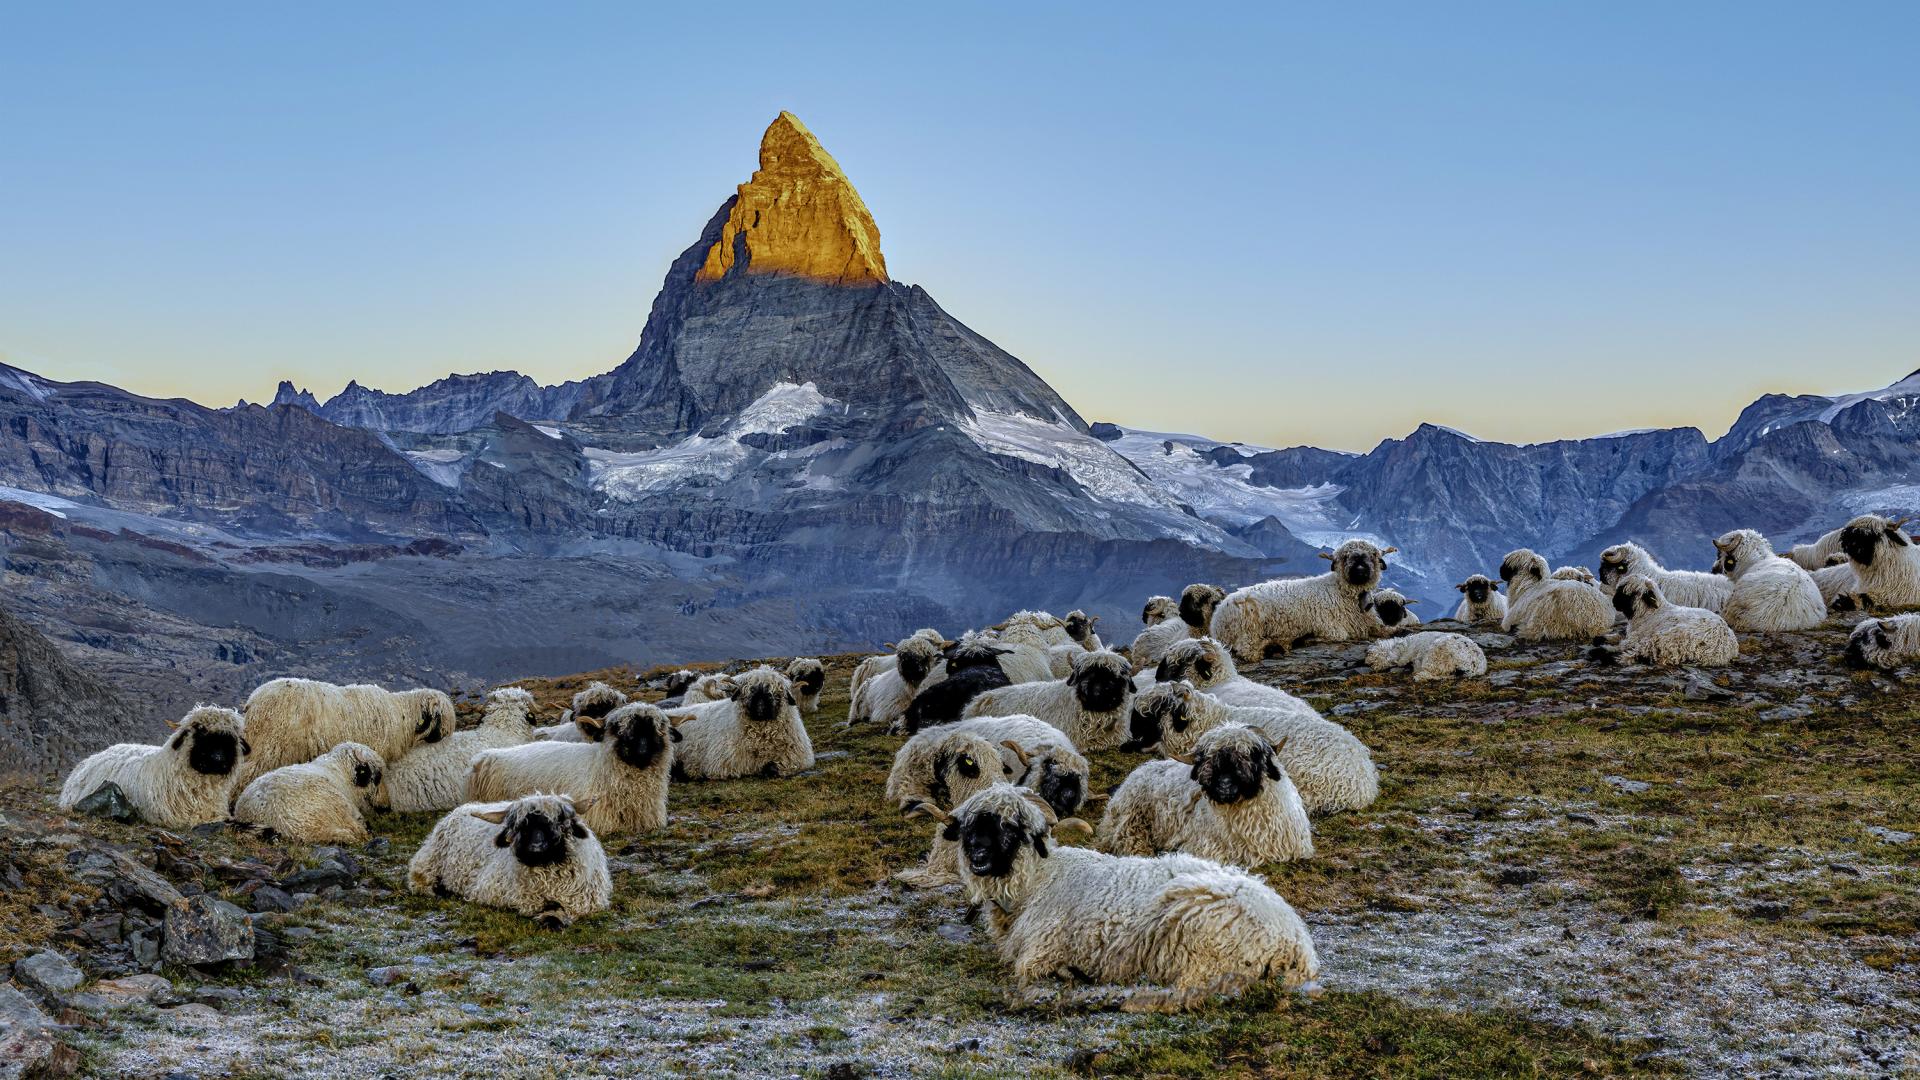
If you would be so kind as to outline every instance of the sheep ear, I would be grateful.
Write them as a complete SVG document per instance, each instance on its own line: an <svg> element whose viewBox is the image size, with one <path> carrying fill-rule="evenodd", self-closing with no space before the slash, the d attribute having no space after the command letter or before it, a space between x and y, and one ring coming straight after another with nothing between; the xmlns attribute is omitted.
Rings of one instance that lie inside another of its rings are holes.
<svg viewBox="0 0 1920 1080"><path fill-rule="evenodd" d="M1284 774L1282 768L1276 755L1270 754L1266 765L1266 774L1269 780L1279 781Z"/></svg>
<svg viewBox="0 0 1920 1080"><path fill-rule="evenodd" d="M1890 639L1883 626L1876 626L1873 633L1877 647L1884 650L1892 648Z"/></svg>
<svg viewBox="0 0 1920 1080"><path fill-rule="evenodd" d="M495 825L503 824L507 817L508 811L503 810L485 812L477 811L472 811L471 816Z"/></svg>
<svg viewBox="0 0 1920 1080"><path fill-rule="evenodd" d="M182 728L178 728L169 745L174 749L178 749L182 747L191 729Z"/></svg>
<svg viewBox="0 0 1920 1080"><path fill-rule="evenodd" d="M1457 590L1463 593L1467 591L1468 587L1467 583L1461 583L1455 586Z"/></svg>
<svg viewBox="0 0 1920 1080"><path fill-rule="evenodd" d="M1649 611L1657 609L1660 605L1660 601L1658 597L1651 592L1646 592L1641 594L1640 600L1644 608Z"/></svg>
<svg viewBox="0 0 1920 1080"><path fill-rule="evenodd" d="M941 836L951 842L957 842L960 838L961 822L956 818L948 817L941 831Z"/></svg>
<svg viewBox="0 0 1920 1080"><path fill-rule="evenodd" d="M1044 835L1036 833L1033 837L1033 846L1038 856L1042 858L1048 858L1049 854Z"/></svg>
<svg viewBox="0 0 1920 1080"><path fill-rule="evenodd" d="M252 748L249 742L243 736L239 740L239 744L243 755L250 755L252 752Z"/></svg>
<svg viewBox="0 0 1920 1080"><path fill-rule="evenodd" d="M675 743L683 741L684 737L681 731L677 727L673 727L670 723L668 730L669 741Z"/></svg>
<svg viewBox="0 0 1920 1080"><path fill-rule="evenodd" d="M1910 542L1901 530L1899 523L1891 523L1885 528L1885 533L1888 539L1898 546L1908 546Z"/></svg>
<svg viewBox="0 0 1920 1080"><path fill-rule="evenodd" d="M790 686L785 695L785 700L787 705L792 706L797 706L797 699Z"/></svg>
<svg viewBox="0 0 1920 1080"><path fill-rule="evenodd" d="M1323 551L1317 553L1319 558L1329 561L1333 561L1334 557L1331 553Z"/></svg>
<svg viewBox="0 0 1920 1080"><path fill-rule="evenodd" d="M1411 606L1420 602L1419 598L1405 599L1403 606Z"/></svg>
<svg viewBox="0 0 1920 1080"><path fill-rule="evenodd" d="M1389 546L1381 550L1380 554L1384 556L1388 554L1396 553L1398 550L1397 546Z"/></svg>
<svg viewBox="0 0 1920 1080"><path fill-rule="evenodd" d="M1201 768L1199 760L1192 760L1191 766L1189 772L1189 779L1198 784L1201 780L1200 774ZM1175 758L1176 762L1181 759Z"/></svg>

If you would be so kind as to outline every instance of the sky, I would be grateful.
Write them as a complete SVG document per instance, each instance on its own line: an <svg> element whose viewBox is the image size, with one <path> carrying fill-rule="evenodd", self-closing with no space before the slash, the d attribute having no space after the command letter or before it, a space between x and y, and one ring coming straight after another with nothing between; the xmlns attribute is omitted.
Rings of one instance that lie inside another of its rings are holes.
<svg viewBox="0 0 1920 1080"><path fill-rule="evenodd" d="M0 360L61 380L88 379L219 405L270 398L282 378L328 396L352 380L397 393L451 373L513 368L548 382L605 372L630 354L667 266L754 165L759 134L781 108L796 112L840 162L876 217L888 268L1038 371L1088 418L1265 444L1365 449L1429 420L1494 440L1530 441L1690 423L1716 436L1759 393L1855 390L1887 385L1920 365L1920 6L1911 3L1178 5L1137 13L1119 5L446 5L36 4L0 0Z"/></svg>

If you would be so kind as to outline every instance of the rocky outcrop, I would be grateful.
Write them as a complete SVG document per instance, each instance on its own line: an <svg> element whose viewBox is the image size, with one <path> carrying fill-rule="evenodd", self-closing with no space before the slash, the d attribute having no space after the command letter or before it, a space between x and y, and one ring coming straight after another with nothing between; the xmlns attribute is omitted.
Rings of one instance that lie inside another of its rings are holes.
<svg viewBox="0 0 1920 1080"><path fill-rule="evenodd" d="M696 277L701 282L717 281L733 273L788 275L833 285L849 286L883 284L889 280L880 247L879 230L863 201L836 162L798 118L783 110L762 136L758 169L747 183L740 185L718 237L707 249Z"/></svg>
<svg viewBox="0 0 1920 1080"><path fill-rule="evenodd" d="M323 405L309 392L282 381L273 405L294 405L338 425L375 431L449 434L467 431L488 423L497 412L530 422L566 418L586 392L586 382L576 381L543 388L531 378L508 370L480 374L452 375L401 395L366 388L354 381Z"/></svg>
<svg viewBox="0 0 1920 1080"><path fill-rule="evenodd" d="M5 609L0 607L0 774L16 771L38 772L63 770L84 755L103 746L130 739L139 726L125 704L101 681L70 663L49 640Z"/></svg>

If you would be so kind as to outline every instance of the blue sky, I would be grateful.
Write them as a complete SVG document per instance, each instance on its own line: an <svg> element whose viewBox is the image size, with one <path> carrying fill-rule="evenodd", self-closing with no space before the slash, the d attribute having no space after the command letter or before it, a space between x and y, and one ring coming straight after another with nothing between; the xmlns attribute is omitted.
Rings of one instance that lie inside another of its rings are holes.
<svg viewBox="0 0 1920 1080"><path fill-rule="evenodd" d="M877 218L889 269L1037 369L1088 417L1260 442L1365 448L1428 419L1494 439L1529 440L1692 422L1715 434L1756 394L1878 387L1920 364L1920 4L1427 4L1200 6L1135 14L1117 6L731 5L659 12L628 5L7 5L0 37L0 358L59 379L92 378L215 404L268 397L281 377L330 395L349 380L400 391L450 372L512 367L548 381L603 372L628 355L667 265L754 164L758 135L781 107L796 111L841 162Z"/></svg>

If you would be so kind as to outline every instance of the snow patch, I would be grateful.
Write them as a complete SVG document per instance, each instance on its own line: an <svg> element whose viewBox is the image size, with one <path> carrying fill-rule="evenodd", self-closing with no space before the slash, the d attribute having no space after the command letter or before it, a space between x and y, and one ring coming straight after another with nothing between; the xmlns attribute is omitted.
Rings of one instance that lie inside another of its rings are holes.
<svg viewBox="0 0 1920 1080"><path fill-rule="evenodd" d="M1920 395L1920 372L1917 372L1889 386L1878 390L1836 396L1832 398L1832 404L1818 414L1817 418L1820 422L1830 424L1840 412L1865 400L1886 400L1893 397L1907 395Z"/></svg>
<svg viewBox="0 0 1920 1080"><path fill-rule="evenodd" d="M61 519L68 518L65 510L78 508L82 505L71 500L51 495L0 485L0 500L17 502L35 507Z"/></svg>
<svg viewBox="0 0 1920 1080"><path fill-rule="evenodd" d="M465 454L457 449L434 449L417 451L403 451L403 455L424 475L438 485L449 488L457 488L465 471Z"/></svg>
<svg viewBox="0 0 1920 1080"><path fill-rule="evenodd" d="M536 430L549 437L557 440L564 437L564 432L560 429L556 427L537 425L533 425Z"/></svg>
<svg viewBox="0 0 1920 1080"><path fill-rule="evenodd" d="M755 434L780 434L819 415L837 403L820 392L815 383L778 383L741 412L724 433L710 437L697 434L672 445L645 451L625 453L587 448L592 486L613 497L627 499L695 480L722 480L732 477L759 452L739 442L742 437Z"/></svg>
<svg viewBox="0 0 1920 1080"><path fill-rule="evenodd" d="M0 386L7 386L21 391L37 402L43 402L52 396L52 391L32 376L16 370L0 370Z"/></svg>
<svg viewBox="0 0 1920 1080"><path fill-rule="evenodd" d="M1017 413L1003 413L975 408L973 417L957 424L979 447L993 454L1021 459L1064 471L1098 500L1177 511L1173 501L1121 453L1057 417L1052 423Z"/></svg>

